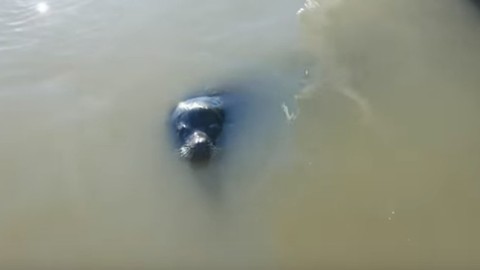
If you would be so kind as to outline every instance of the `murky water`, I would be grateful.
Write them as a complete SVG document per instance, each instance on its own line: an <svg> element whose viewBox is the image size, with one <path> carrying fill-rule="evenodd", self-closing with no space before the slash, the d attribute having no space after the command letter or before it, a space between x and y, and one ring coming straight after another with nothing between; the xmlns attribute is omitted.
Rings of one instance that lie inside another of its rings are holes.
<svg viewBox="0 0 480 270"><path fill-rule="evenodd" d="M114 1L68 0L56 1L11 0L0 2L0 267L4 268L50 269L54 268L129 269L135 268L256 269L346 268L351 269L394 268L480 268L480 216L477 209L480 204L480 121L480 75L480 12L470 2L450 0L395 1L373 0L351 1L332 0L200 1ZM222 200L212 200L195 182L199 176L174 158L165 136L165 121L170 105L190 91L254 71L277 89L266 89L285 122L265 121L264 134L253 137L251 149L242 145L232 149L239 155L218 168L218 176L226 182Z"/></svg>

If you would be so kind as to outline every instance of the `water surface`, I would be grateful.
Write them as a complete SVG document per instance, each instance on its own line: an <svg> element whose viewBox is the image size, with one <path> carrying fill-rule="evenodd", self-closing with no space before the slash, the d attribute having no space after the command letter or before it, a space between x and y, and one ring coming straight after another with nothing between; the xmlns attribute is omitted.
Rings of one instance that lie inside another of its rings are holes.
<svg viewBox="0 0 480 270"><path fill-rule="evenodd" d="M479 13L469 1L438 0L406 1L277 0L135 1L55 1L11 0L0 3L0 250L0 265L6 268L76 268L109 269L153 268L230 269L234 268L293 269L317 267L358 269L387 268L410 269L438 267L474 268L479 265L480 239L479 193L480 163L480 94ZM223 167L221 176L228 183L223 200L213 204L194 182L198 177L173 157L166 140L164 121L171 105L187 93L254 70L278 89L265 89L283 114L284 123L265 121L266 136L276 133L275 140L258 139L251 149L238 147L239 158Z"/></svg>

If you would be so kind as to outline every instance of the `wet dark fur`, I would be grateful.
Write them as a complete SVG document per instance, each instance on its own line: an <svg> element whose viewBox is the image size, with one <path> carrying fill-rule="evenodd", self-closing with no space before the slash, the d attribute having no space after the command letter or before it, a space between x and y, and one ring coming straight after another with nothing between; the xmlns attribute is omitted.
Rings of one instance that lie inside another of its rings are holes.
<svg viewBox="0 0 480 270"><path fill-rule="evenodd" d="M170 114L170 126L177 152L181 158L195 165L206 164L217 155L219 148L218 143L222 135L225 122L226 112L222 94L208 94L189 98L178 103Z"/></svg>

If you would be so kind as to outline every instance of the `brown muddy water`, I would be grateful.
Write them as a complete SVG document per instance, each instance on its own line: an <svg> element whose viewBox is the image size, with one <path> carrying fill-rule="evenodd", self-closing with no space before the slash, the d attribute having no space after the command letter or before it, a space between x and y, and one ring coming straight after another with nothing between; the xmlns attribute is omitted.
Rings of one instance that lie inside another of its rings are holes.
<svg viewBox="0 0 480 270"><path fill-rule="evenodd" d="M229 0L181 1L8 0L0 2L0 269L480 269L480 103L480 11L470 1L452 0L306 0ZM212 169L214 176L224 183L221 200L212 200L198 182L198 173L176 159L166 137L165 121L172 105L187 93L207 85L252 73L277 86L265 90L283 115L277 119L263 118L254 130L242 130L248 140L231 149L236 157Z"/></svg>

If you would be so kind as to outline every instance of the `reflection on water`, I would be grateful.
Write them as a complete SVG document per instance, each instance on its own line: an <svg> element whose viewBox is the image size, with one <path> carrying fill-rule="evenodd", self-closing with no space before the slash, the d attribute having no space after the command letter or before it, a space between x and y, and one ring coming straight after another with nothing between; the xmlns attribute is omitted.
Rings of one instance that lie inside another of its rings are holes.
<svg viewBox="0 0 480 270"><path fill-rule="evenodd" d="M467 1L433 0L384 1L380 0L348 1L337 0L279 1L162 0L122 1L47 1L20 0L0 2L0 202L0 263L3 267L48 268L164 268L223 269L257 267L279 269L317 267L369 269L376 266L415 269L419 267L465 267L479 264L480 236L479 196L480 125L476 119L480 112L479 88L480 40L478 11ZM237 157L218 170L228 184L222 202L213 204L193 181L199 178L171 155L165 136L165 118L171 105L193 89L218 82L253 67L264 72L272 102L291 120L287 130L276 129L277 123L266 120L262 135L236 149ZM299 74L308 69L306 81Z"/></svg>
<svg viewBox="0 0 480 270"><path fill-rule="evenodd" d="M36 4L36 10L41 14L47 13L49 11L50 7L46 2L38 2L40 3Z"/></svg>

